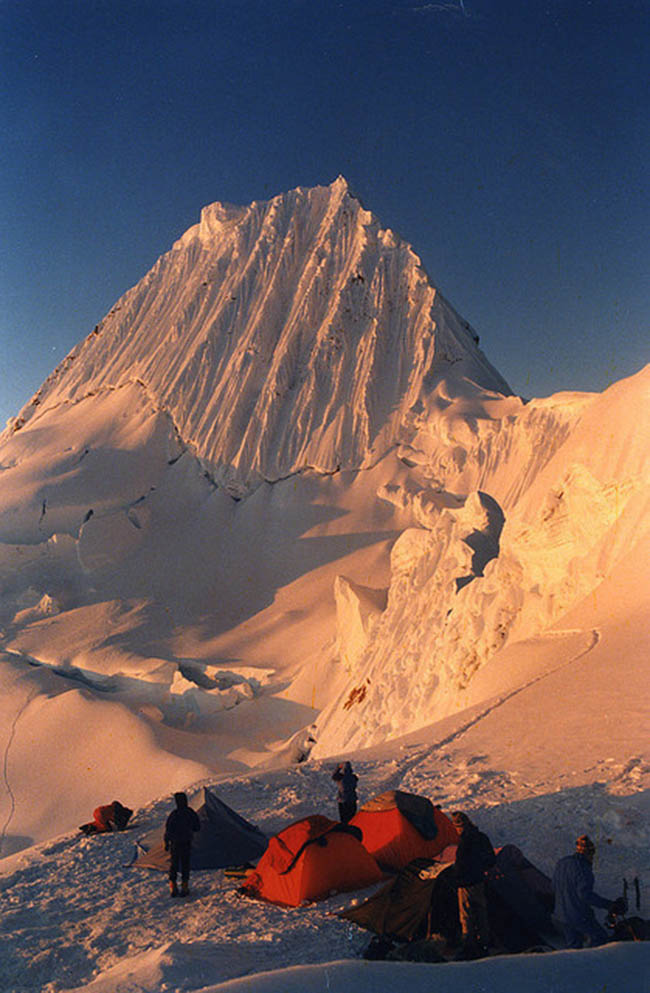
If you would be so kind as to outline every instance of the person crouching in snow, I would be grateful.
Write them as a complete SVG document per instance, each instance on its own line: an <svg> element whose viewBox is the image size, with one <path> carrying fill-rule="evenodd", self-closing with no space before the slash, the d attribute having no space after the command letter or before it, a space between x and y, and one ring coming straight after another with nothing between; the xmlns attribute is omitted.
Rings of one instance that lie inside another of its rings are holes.
<svg viewBox="0 0 650 993"><path fill-rule="evenodd" d="M353 773L350 761L346 761L338 764L331 778L338 783L338 797L339 819L342 824L347 824L355 814L357 810L357 797L356 788L358 781L358 777Z"/></svg>
<svg viewBox="0 0 650 993"><path fill-rule="evenodd" d="M625 914L626 904L624 898L609 900L594 893L594 878L592 864L595 853L595 845L587 835L581 835L576 842L576 849L574 853L559 860L555 868L553 879L555 898L555 915L562 924L568 948L582 948L584 944L593 947L603 944L608 941L607 931L596 920L592 907L606 909L615 914Z"/></svg>
<svg viewBox="0 0 650 993"><path fill-rule="evenodd" d="M197 813L189 807L186 794L182 792L176 792L174 796L176 807L168 816L165 828L164 839L165 850L170 852L171 857L169 873L170 887L170 896L175 897L180 896L177 887L177 875L180 868L181 875L181 896L187 896L189 892L189 882L192 840L194 833L200 831L200 823Z"/></svg>
<svg viewBox="0 0 650 993"><path fill-rule="evenodd" d="M452 821L460 836L455 862L459 913L462 935L462 944L458 957L464 959L475 958L488 954L489 938L490 940L485 881L486 872L495 864L496 858L492 845L488 837L477 828L465 813L457 811L452 814Z"/></svg>
<svg viewBox="0 0 650 993"><path fill-rule="evenodd" d="M132 810L122 805L119 801L115 800L110 804L100 806L93 811L94 825L95 833L111 832L123 830L126 826L133 812Z"/></svg>

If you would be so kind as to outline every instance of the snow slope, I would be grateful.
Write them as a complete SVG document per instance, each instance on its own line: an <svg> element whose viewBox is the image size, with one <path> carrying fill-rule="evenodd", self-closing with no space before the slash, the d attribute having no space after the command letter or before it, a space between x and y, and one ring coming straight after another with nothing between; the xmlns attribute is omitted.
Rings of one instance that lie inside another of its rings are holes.
<svg viewBox="0 0 650 993"><path fill-rule="evenodd" d="M647 543L650 527L650 419L650 371L649 367L630 380L613 386L601 396L579 401L580 414L571 433L550 449L548 433L544 437L548 459L543 465L536 445L537 466L522 463L519 446L510 439L522 434L518 416L498 425L499 442L490 439L491 468L468 447L462 453L465 495L454 485L455 502L443 503L439 489L437 506L424 487L398 496L401 501L430 499L417 528L407 528L393 545L386 609L376 612L372 634L355 635L355 662L340 695L319 718L317 755L333 747L355 748L399 734L405 726L423 724L463 707L468 693L477 695L471 678L507 644L534 636L554 626L566 611L596 590L626 555ZM519 479L524 475L528 484L519 497L512 499L513 450ZM538 413L534 400L524 416L529 423ZM602 443L594 444L603 424L607 426ZM551 400L539 405L547 413ZM469 478L473 454L474 478ZM587 641L599 635L586 632Z"/></svg>
<svg viewBox="0 0 650 993"><path fill-rule="evenodd" d="M620 945L602 950L510 957L461 966L372 964L357 961L371 936L332 914L367 894L339 894L320 904L288 910L237 895L237 883L220 872L196 872L192 878L193 898L187 903L169 900L164 876L130 866L135 840L163 818L172 804L168 794L136 811L132 827L124 833L88 838L70 831L5 860L0 880L4 987L17 993L86 989L94 993L192 991L246 977L245 989L343 988L351 981L373 990L394 990L396 981L412 983L414 988L503 990L504 975L516 989L546 988L591 993L595 971L607 989L639 993L647 990L648 955L644 945ZM607 639L575 660L577 644L566 638L542 638L525 646L520 663L536 654L537 668L549 672L514 692L512 686L492 700L393 742L353 755L362 801L384 790L398 788L424 793L448 810L462 806L487 831L495 844L517 843L542 870L550 873L557 858L572 850L576 834L586 830L598 841L595 869L599 893L620 895L623 879L640 878L641 916L650 916L649 793L650 764L639 709L640 678L613 699L618 725L627 727L626 746L610 734L597 707L585 706L579 724L581 736L575 739L575 689L589 687L595 702L607 699L612 686L611 670L622 644ZM319 811L335 817L335 790L330 778L333 762L310 761L278 770L219 777L219 796L270 834L305 814ZM155 771L159 756L156 747L144 744L139 751L140 766ZM561 703L552 710L553 736L539 714L551 715L548 699ZM107 795L101 772L97 776L98 795ZM119 795L126 803L132 798L125 781ZM620 671L621 683L632 677L631 665ZM588 620L591 604L586 602L579 620ZM287 974L256 975L293 966ZM295 966L321 966L315 972Z"/></svg>
<svg viewBox="0 0 650 993"><path fill-rule="evenodd" d="M359 205L341 178L329 187L296 191L247 207L212 206L50 377L0 438L0 847L3 982L8 990L193 990L272 969L357 958L368 937L327 913L348 898L293 912L242 901L222 874L196 874L195 901L169 906L160 879L126 867L136 839L163 816L172 791L215 782L225 801L270 833L308 812L336 813L329 768L338 755L351 758L361 778L362 798L397 787L426 794L446 809L468 808L497 844L514 841L547 873L583 830L597 838L600 889L617 895L624 879L641 879L642 913L648 913L648 675L650 366L599 395L567 393L526 402L514 396L477 347L476 334L431 285L413 250ZM539 972L562 989L590 990L595 967L612 989L647 960L643 949L545 956ZM136 809L135 826L123 835L84 840L76 827L114 797ZM500 963L437 968L436 983L500 983ZM316 982L307 968L258 982L296 989ZM333 983L361 982L357 966L337 965L318 974Z"/></svg>

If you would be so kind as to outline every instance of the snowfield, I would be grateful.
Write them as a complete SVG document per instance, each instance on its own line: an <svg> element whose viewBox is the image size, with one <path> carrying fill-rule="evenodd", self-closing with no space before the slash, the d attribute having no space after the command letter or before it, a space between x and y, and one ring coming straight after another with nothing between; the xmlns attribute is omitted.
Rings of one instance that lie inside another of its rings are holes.
<svg viewBox="0 0 650 993"><path fill-rule="evenodd" d="M334 915L372 892L338 894L321 903L289 910L238 895L238 881L217 870L193 873L190 900L170 901L164 875L131 866L136 839L161 821L171 807L170 796L137 811L129 828L122 833L91 837L69 832L4 861L5 874L1 878L3 989L54 993L75 989L109 993L202 990L206 988L285 991L323 989L390 990L405 980L417 991L432 988L454 991L467 989L502 990L506 982L520 990L589 991L594 989L638 993L648 989L650 946L630 943L594 950L511 956L474 963L426 965L358 961L372 935ZM465 716L378 752L361 752L355 765L360 777L361 799L394 787L427 793L447 811L458 806L470 811L495 844L514 842L543 870L550 873L557 857L572 850L576 831L588 829L599 843L595 869L599 893L620 895L623 878L641 880L641 915L648 916L648 765L638 761L624 765L609 757L602 766L612 781L597 783L588 762L578 762L570 775L571 754L555 782L540 783L534 776L544 738L540 731L529 741L530 757L511 745L509 766L495 760L494 730L487 717L476 717L469 731ZM336 816L330 763L311 762L283 770L221 780L217 787L220 797L269 834L315 810Z"/></svg>
<svg viewBox="0 0 650 993"><path fill-rule="evenodd" d="M435 965L364 961L361 955L371 936L335 913L368 894L335 894L322 903L290 910L248 900L222 871L194 873L190 901L170 901L162 876L131 866L136 840L166 817L174 791L212 785L223 800L269 835L308 813L337 817L332 766L349 758L360 778L360 803L390 788L423 794L445 810L466 809L497 846L513 842L546 874L584 831L597 841L596 890L613 898L639 880L639 916L650 917L650 756L648 745L650 622L650 365L600 394L565 393L528 401L515 397L478 347L477 335L432 285L413 250L361 207L340 178L329 187L295 191L246 208L214 204L68 357L0 436L0 988L10 993L308 990L461 990L643 993L649 989L648 948L643 943ZM85 838L78 830L97 806L115 798L136 811L125 833Z"/></svg>

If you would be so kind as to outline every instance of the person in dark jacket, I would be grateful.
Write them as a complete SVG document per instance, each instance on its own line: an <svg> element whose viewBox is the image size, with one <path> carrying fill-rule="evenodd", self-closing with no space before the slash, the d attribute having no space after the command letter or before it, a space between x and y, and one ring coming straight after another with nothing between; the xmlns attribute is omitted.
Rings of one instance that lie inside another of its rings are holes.
<svg viewBox="0 0 650 993"><path fill-rule="evenodd" d="M346 761L338 764L331 778L338 783L338 803L340 823L347 824L355 814L357 810L357 795L356 788L358 781L358 777L353 773L350 761Z"/></svg>
<svg viewBox="0 0 650 993"><path fill-rule="evenodd" d="M572 948L582 948L585 943L592 947L604 944L608 939L607 931L596 920L592 907L606 909L617 914L624 914L626 907L624 899L609 900L594 892L594 878L592 864L595 853L595 845L587 835L581 835L576 842L576 849L574 853L559 860L555 868L553 879L555 899L555 914L563 926L567 947Z"/></svg>
<svg viewBox="0 0 650 993"><path fill-rule="evenodd" d="M459 916L462 933L462 946L459 954L459 958L473 958L488 954L489 938L489 927L485 886L485 874L495 864L496 858L492 845L488 837L477 828L465 813L457 811L452 814L452 821L460 836L455 862Z"/></svg>
<svg viewBox="0 0 650 993"><path fill-rule="evenodd" d="M200 830L200 823L197 813L189 807L186 794L178 791L174 796L176 807L168 816L165 828L164 839L165 850L170 852L171 857L169 873L170 887L170 896L175 897L179 896L177 885L177 875L180 867L181 877L181 896L187 896L189 892L189 882L192 838L194 833Z"/></svg>

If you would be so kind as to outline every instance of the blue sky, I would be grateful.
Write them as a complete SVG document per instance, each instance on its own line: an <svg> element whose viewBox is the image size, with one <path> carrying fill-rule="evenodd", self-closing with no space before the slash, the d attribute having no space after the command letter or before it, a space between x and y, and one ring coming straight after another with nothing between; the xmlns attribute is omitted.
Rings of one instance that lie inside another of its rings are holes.
<svg viewBox="0 0 650 993"><path fill-rule="evenodd" d="M213 200L245 204L295 187L328 184L341 173L366 206L415 247L435 284L479 332L483 349L516 391L530 397L565 389L603 390L611 381L635 372L650 359L648 266L650 221L648 205L649 117L647 108L650 13L646 0L392 0L0 0L2 168L0 174L0 424L17 411L61 359Z"/></svg>

